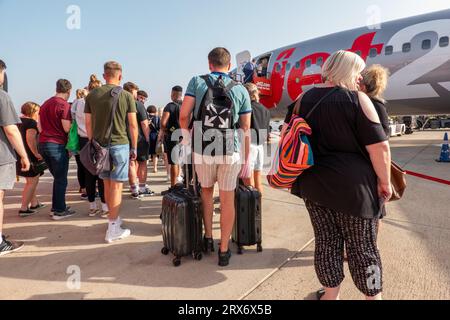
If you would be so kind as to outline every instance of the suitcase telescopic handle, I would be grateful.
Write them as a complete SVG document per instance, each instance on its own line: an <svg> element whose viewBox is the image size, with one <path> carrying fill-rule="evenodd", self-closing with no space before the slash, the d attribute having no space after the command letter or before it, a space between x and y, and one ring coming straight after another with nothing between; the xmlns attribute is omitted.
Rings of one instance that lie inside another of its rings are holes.
<svg viewBox="0 0 450 320"><path fill-rule="evenodd" d="M197 179L195 171L194 160L194 149L193 146L191 150L190 161L192 166L193 182L193 187L194 195L198 197L197 183ZM185 152L186 156L185 162L186 182L186 186L187 190L189 190L190 182L191 180L189 174L189 157L187 153L188 152ZM187 149L187 146L184 147Z"/></svg>

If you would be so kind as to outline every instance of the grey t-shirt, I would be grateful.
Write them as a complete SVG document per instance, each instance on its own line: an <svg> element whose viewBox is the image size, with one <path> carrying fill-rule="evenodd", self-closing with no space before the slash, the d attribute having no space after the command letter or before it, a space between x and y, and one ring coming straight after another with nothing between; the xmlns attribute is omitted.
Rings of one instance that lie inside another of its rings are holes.
<svg viewBox="0 0 450 320"><path fill-rule="evenodd" d="M16 162L16 157L15 152L12 146L7 138L3 127L11 125L15 125L21 123L21 122L16 112L10 97L6 92L0 89L0 166Z"/></svg>

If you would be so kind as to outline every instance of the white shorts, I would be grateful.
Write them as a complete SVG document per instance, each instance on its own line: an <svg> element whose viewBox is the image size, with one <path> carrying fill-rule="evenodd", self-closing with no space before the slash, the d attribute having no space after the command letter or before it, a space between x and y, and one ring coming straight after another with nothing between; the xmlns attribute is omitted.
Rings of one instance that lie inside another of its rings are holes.
<svg viewBox="0 0 450 320"><path fill-rule="evenodd" d="M220 191L234 191L237 186L237 180L241 171L242 167L239 153L236 153L232 156L219 157L203 156L194 153L195 169L202 188L211 188L218 182Z"/></svg>
<svg viewBox="0 0 450 320"><path fill-rule="evenodd" d="M259 171L259 172L263 171L264 163L264 145L253 145L252 143L250 151L250 165L251 171Z"/></svg>

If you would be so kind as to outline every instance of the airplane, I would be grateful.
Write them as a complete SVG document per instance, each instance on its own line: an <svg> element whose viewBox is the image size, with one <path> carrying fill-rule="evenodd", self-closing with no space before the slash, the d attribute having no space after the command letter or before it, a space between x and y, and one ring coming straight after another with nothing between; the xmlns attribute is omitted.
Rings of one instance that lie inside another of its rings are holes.
<svg viewBox="0 0 450 320"><path fill-rule="evenodd" d="M450 9L443 11L382 23L380 28L365 27L337 33L284 47L259 55L253 59L260 72L252 78L261 92L261 103L279 115L286 114L286 108L290 105L305 91L322 83L321 70L322 65L333 52L343 49L357 53L366 61L367 65L380 64L388 68L391 75L386 95L388 113L392 116L415 115L439 115L450 114ZM237 55L238 68L232 71L232 75L238 80L243 78L243 67L252 59L248 50Z"/></svg>

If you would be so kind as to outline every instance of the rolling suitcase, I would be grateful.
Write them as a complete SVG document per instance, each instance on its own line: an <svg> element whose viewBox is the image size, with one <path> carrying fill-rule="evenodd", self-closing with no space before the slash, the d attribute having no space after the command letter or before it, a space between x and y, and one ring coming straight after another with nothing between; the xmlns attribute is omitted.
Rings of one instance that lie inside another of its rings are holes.
<svg viewBox="0 0 450 320"><path fill-rule="evenodd" d="M238 247L238 254L243 254L243 246L252 246L257 245L257 252L263 252L262 243L262 216L261 203L262 197L260 192L252 187L245 186L240 182L236 190L235 206L236 208L236 219L233 231L232 239L234 243L236 243Z"/></svg>
<svg viewBox="0 0 450 320"><path fill-rule="evenodd" d="M194 177L194 186L190 186L190 182L187 182L187 187L180 185L174 188L163 197L161 218L162 222L162 232L164 244L164 248L161 250L162 254L167 255L171 253L175 256L173 263L175 267L181 266L181 257L191 256L199 262L202 258L203 213L201 199L195 186L196 180Z"/></svg>

